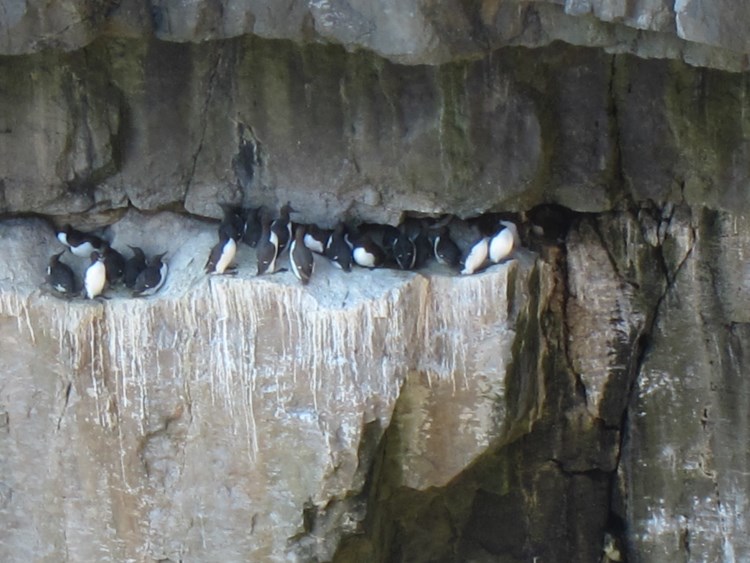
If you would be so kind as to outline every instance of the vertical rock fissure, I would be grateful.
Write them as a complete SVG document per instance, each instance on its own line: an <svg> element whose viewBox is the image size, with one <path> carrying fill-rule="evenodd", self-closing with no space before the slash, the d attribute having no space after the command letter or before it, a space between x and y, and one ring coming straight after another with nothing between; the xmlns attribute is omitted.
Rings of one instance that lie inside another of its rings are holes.
<svg viewBox="0 0 750 563"><path fill-rule="evenodd" d="M204 141L209 124L209 107L213 94L216 83L216 78L223 59L223 50L217 48L215 58L211 63L211 70L209 75L206 94L201 108L200 119L200 132L197 147L191 158L191 164L185 186L185 193L189 192L194 179L199 157L203 149Z"/></svg>
<svg viewBox="0 0 750 563"><path fill-rule="evenodd" d="M651 340L658 325L662 307L670 292L674 290L677 277L692 254L695 246L695 230L692 225L688 225L691 243L684 255L671 272L664 251L664 236L656 236L657 243L653 247L659 272L655 272L663 287L651 306L646 312L644 326L634 341L635 347L634 358L626 394L625 407L620 418L619 431L619 440L617 446L614 471L611 473L609 503L610 521L608 525L608 532L617 538L630 561L638 555L632 552L632 547L623 536L626 531L623 527L623 522L630 521L622 511L628 509L628 492L619 490L617 476L622 470L621 464L625 445L629 439L630 417L638 389L638 383L650 350ZM673 206L666 203L663 207L655 209L661 221L671 222L673 217ZM599 232L602 244L615 266L616 261L603 236ZM651 227L636 219L641 229L645 231ZM661 233L663 228L660 223L656 228ZM648 302L648 296L644 295L643 302ZM689 548L685 551L689 559ZM638 287L639 292L647 289ZM653 207L647 211L655 211ZM618 496L624 494L624 499Z"/></svg>
<svg viewBox="0 0 750 563"><path fill-rule="evenodd" d="M570 373L575 379L577 396L583 401L584 405L588 404L587 390L581 374L575 368L575 364L572 358L570 347L571 335L571 326L568 311L568 307L571 296L571 291L570 287L566 245L564 244L559 246L559 251L556 257L554 270L555 274L555 282L560 284L560 289L559 293L561 301L560 317L562 330L560 346L563 352L567 367Z"/></svg>
<svg viewBox="0 0 750 563"><path fill-rule="evenodd" d="M68 382L65 387L64 394L64 403L59 414L56 427L59 432L62 420L68 407L69 402L72 388L72 383Z"/></svg>

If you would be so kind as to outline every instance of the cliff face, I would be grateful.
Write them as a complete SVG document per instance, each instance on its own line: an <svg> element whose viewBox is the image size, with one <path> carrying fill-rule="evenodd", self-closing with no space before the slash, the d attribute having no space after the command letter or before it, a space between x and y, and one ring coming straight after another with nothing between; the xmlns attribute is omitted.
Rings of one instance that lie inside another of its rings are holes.
<svg viewBox="0 0 750 563"><path fill-rule="evenodd" d="M108 212L132 205L144 211L178 207L203 216L218 216L215 200L273 205L290 198L307 211L307 219L325 222L346 213L371 220L397 220L402 211L451 212L464 216L495 209L522 211L551 200L579 211L607 211L625 199L661 202L669 200L728 209L744 209L747 161L746 75L694 68L674 61L647 61L558 44L539 50L501 49L481 60L436 66L398 66L366 53L346 54L341 48L245 38L197 44L173 44L156 41L102 40L73 53L52 52L0 59L0 72L9 78L0 94L2 127L0 207L4 212L53 214Z"/></svg>
<svg viewBox="0 0 750 563"><path fill-rule="evenodd" d="M394 408L405 410L398 423L405 437L399 457L406 487L421 489L444 486L492 443L506 443L540 416L545 389L537 374L530 373L524 390L506 393L508 366L519 320L537 314L529 309L530 280L538 280L546 267L529 255L477 276L457 278L442 271L421 275L384 270L346 275L320 260L316 280L303 289L289 273L255 280L252 252L242 257L243 272L235 278L205 278L199 258L213 244L214 228L165 213L149 219L131 212L113 228L114 244L142 243L142 233L149 233L148 251L170 247L170 278L157 298L138 300L115 294L106 302L67 301L35 291L33 283L58 245L46 224L36 221L6 220L0 234L9 259L19 263L3 282L3 344L4 482L8 492L5 505L4 560L64 556L73 561L217 557L226 560L332 557L341 534L357 529L366 514L361 501L349 497L363 489L385 429L392 423ZM305 512L334 511L329 529L319 537L305 527ZM175 232L186 241L169 246Z"/></svg>
<svg viewBox="0 0 750 563"><path fill-rule="evenodd" d="M0 306L0 558L9 561L295 560L304 561L597 561L609 536L616 536L628 561L747 560L748 390L743 378L747 332L748 172L748 10L727 2L538 2L428 3L415 1L372 5L367 2L66 3L4 2L0 9ZM380 270L343 274L320 261L312 285L302 289L289 273L255 279L255 252L243 247L236 278L206 278L201 269L215 236L216 201L275 206L289 199L300 212L293 219L330 225L337 218L397 223L404 212L470 216L492 211L519 212L526 248L511 261L473 277L457 277L435 265L420 274ZM137 301L118 291L103 303L59 300L41 286L48 257L60 250L49 221L88 228L106 225L115 248L138 243L149 253L168 251L171 276L157 297ZM531 222L544 225L546 237L535 235Z"/></svg>
<svg viewBox="0 0 750 563"><path fill-rule="evenodd" d="M365 0L303 1L282 0L278 2L225 0L220 2L181 2L174 0L100 2L93 0L76 0L60 6L36 0L5 2L0 27L0 54L26 54L47 49L71 51L86 46L99 37L141 37L151 34L168 42L198 42L249 35L300 42L321 42L343 45L348 51L366 50L396 62L408 64L441 64L458 58L479 57L500 46L542 47L558 39L571 44L603 48L609 52L632 53L647 57L678 58L695 65L745 70L750 43L746 33L750 7L726 0L683 0L672 3L661 0L484 0L478 4L449 0L437 4L423 0L388 0L375 6Z"/></svg>

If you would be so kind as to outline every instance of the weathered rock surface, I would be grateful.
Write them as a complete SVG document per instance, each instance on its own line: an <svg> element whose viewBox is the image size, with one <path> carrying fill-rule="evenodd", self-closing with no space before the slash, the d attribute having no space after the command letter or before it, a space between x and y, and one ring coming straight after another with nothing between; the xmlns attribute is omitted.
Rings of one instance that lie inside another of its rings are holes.
<svg viewBox="0 0 750 563"><path fill-rule="evenodd" d="M750 560L747 523L749 392L741 374L746 372L750 146L747 67L749 11L742 2L585 0L462 3L370 2L53 2L0 0L0 540L2 561L202 560L397 561L599 561L606 532L618 537L629 562ZM493 210L536 212L551 222L541 243L524 223L524 239L536 252L472 278L455 278L435 268L421 275L381 271L344 275L322 265L314 285L302 290L288 273L255 280L253 252L243 247L237 278L205 278L200 270L216 229L197 217L219 217L218 201L275 206L288 200L302 212L297 218L329 225L339 218L397 222L404 211L468 216ZM158 298L138 301L119 293L107 302L62 301L38 289L48 257L59 248L45 219L71 220L84 229L107 225L117 248L139 242L150 254L169 249L172 273Z"/></svg>
<svg viewBox="0 0 750 563"><path fill-rule="evenodd" d="M0 225L0 242L4 259L19 265L1 279L0 319L4 336L0 349L2 433L2 560L131 560L192 559L251 560L330 559L342 533L355 530L364 513L351 498L361 493L384 429L390 425L397 399L401 410L403 485L421 490L446 484L493 444L505 443L539 418L545 389L535 372L516 374L508 366L519 320L528 316L529 281L546 268L528 255L471 278L365 270L346 275L321 262L312 284L303 289L289 273L255 279L252 256L243 256L238 277L203 277L203 259L213 243L215 228L167 214L145 218L131 212L112 229L114 245L141 244L148 254L168 249L171 275L158 297L139 300L116 294L108 301L63 300L38 291L48 256L60 247L47 226L37 221L11 220ZM333 532L317 537L305 526L306 513L328 510L333 502L339 505ZM518 404L505 405L508 385L527 389L513 394ZM33 465L47 470L28 473Z"/></svg>
<svg viewBox="0 0 750 563"><path fill-rule="evenodd" d="M216 200L276 206L288 200L306 213L305 220L331 224L337 216L395 223L404 210L469 216L492 209L523 210L552 201L579 211L607 211L626 196L638 201L680 200L721 209L746 209L745 187L749 164L746 75L692 68L677 62L643 60L559 45L542 50L504 49L481 60L433 67L395 65L366 53L348 54L339 47L306 46L244 38L194 45L105 39L73 53L52 52L0 59L4 87L0 92L0 209L4 213L87 214L125 209L129 203L141 210L184 209L203 216L220 216Z"/></svg>
<svg viewBox="0 0 750 563"><path fill-rule="evenodd" d="M107 302L62 301L37 289L48 256L59 247L44 222L8 219L0 229L5 264L20 264L2 273L1 414L3 559L105 560L221 557L227 559L372 561L497 560L597 560L605 527L614 518L626 523L625 548L631 561L662 561L666 559L742 560L750 554L743 521L749 460L742 456L747 393L737 378L743 367L746 272L740 267L746 244L744 216L706 211L696 216L687 205L647 206L576 218L563 247L545 247L536 262L531 254L472 278L454 278L436 270L424 275L383 271L343 274L322 265L313 286L302 290L287 272L265 280L252 278L253 254L244 248L238 278L204 278L200 266L214 238L214 227L167 212L147 217L131 211L108 232L116 245L142 243L149 253L169 249L172 272L162 295L138 301L117 293Z"/></svg>
<svg viewBox="0 0 750 563"><path fill-rule="evenodd" d="M744 258L748 251L748 217L706 210L692 213L685 210L670 221L668 235L678 250L664 261L672 271L671 282L664 295L654 327L652 341L643 362L626 427L627 437L620 480L631 530L633 551L644 561L699 559L709 561L742 561L750 557L746 518L749 482L747 444L749 391L743 375L750 339L747 310L748 269Z"/></svg>
<svg viewBox="0 0 750 563"><path fill-rule="evenodd" d="M459 58L476 57L502 46L542 47L559 40L575 45L601 47L611 52L632 53L645 57L682 59L691 64L745 71L750 47L746 31L750 22L750 7L732 1L690 0L671 2L656 0L634 2L627 0L490 0L472 5L454 0L437 3L416 0L379 2L376 6L366 0L338 0L321 2L259 1L182 2L174 0L103 2L80 0L60 5L34 1L3 0L0 24L0 54L25 54L47 49L74 50L84 47L100 36L129 37L155 37L170 42L199 42L249 35L272 39L288 39L299 43L320 42L343 45L349 51L364 49L395 62L410 64L440 64Z"/></svg>

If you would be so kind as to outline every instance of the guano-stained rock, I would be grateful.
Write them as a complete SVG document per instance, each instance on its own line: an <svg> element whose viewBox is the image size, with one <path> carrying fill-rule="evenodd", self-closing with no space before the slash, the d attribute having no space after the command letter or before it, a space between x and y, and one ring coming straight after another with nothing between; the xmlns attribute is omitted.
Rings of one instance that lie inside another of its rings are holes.
<svg viewBox="0 0 750 563"><path fill-rule="evenodd" d="M32 250L2 283L0 315L4 337L0 349L4 385L0 403L6 425L1 435L3 484L9 491L3 506L2 558L100 560L205 558L274 560L305 559L295 548L304 537L303 514L308 503L319 508L361 491L379 436L362 437L365 426L376 421L380 429L387 427L407 375L420 372L428 382L421 392L427 403L412 405L422 424L411 425L416 433L403 443L415 453L405 456L408 484L418 488L443 485L503 435L502 399L508 375L506 363L517 316L523 313L529 273L539 267L528 255L474 277L421 276L394 271L358 271L346 275L322 263L309 287L303 288L287 273L264 279L251 277L252 257L242 256L238 277L205 277L201 265L215 235L214 229L167 214L145 217L131 213L112 228L113 245L140 242L149 253L167 249L171 275L161 292L148 300L117 295L105 301L64 300L38 291L47 255L60 246L41 221L9 220L0 225L2 249L11 262ZM329 559L343 530L339 529L314 547L314 553ZM539 412L538 397L527 397ZM48 470L29 473L34 465Z"/></svg>
<svg viewBox="0 0 750 563"><path fill-rule="evenodd" d="M704 560L742 561L750 554L746 520L749 458L746 451L749 391L743 373L750 335L747 329L747 309L741 305L746 298L749 279L744 257L748 251L748 220L743 216L705 211L699 214L677 213L671 222L671 232L690 232L689 245L678 244L683 250L666 262L674 266L674 281L667 289L655 323L652 342L644 360L631 405L619 482L632 531L631 544L640 561L659 561L698 557Z"/></svg>

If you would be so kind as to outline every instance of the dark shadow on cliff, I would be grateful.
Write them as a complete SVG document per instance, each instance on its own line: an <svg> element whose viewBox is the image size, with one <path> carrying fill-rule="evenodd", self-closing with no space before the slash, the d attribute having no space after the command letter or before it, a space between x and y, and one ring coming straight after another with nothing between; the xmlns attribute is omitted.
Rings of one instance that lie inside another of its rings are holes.
<svg viewBox="0 0 750 563"><path fill-rule="evenodd" d="M418 490L401 486L403 467L397 456L402 450L399 419L401 401L397 404L391 424L385 433L368 484L368 511L360 533L349 535L341 543L333 561L488 561L527 562L537 557L543 561L598 561L608 515L616 432L584 414L585 399L567 358L564 316L567 290L564 246L546 245L547 260L555 264L553 286L550 293L543 295L539 269L532 275L528 286L531 301L518 318L512 363L506 374L506 393L503 400L503 442L494 444L469 467L443 487Z"/></svg>

